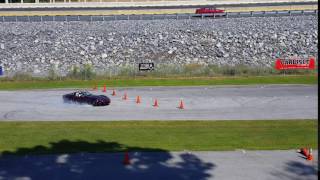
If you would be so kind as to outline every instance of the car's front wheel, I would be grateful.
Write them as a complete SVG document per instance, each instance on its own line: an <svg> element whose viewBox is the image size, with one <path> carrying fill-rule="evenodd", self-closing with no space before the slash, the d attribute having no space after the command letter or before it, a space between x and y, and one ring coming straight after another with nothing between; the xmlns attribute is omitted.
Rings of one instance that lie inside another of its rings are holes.
<svg viewBox="0 0 320 180"><path fill-rule="evenodd" d="M96 100L91 104L94 106L100 106L101 104L102 103L98 100Z"/></svg>

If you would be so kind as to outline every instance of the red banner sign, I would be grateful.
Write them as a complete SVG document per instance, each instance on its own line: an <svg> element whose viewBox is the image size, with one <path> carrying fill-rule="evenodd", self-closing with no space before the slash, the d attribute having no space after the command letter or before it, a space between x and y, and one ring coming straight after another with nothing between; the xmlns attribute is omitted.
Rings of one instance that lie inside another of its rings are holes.
<svg viewBox="0 0 320 180"><path fill-rule="evenodd" d="M278 70L291 69L315 69L315 59L312 57L308 59L280 59L280 58L276 60L275 64L275 68Z"/></svg>

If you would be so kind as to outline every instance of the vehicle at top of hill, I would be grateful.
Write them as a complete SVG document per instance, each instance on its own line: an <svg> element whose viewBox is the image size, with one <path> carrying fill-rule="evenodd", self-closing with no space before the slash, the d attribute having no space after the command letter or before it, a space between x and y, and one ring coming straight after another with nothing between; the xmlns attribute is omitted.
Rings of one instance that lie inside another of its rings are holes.
<svg viewBox="0 0 320 180"><path fill-rule="evenodd" d="M214 15L219 14L224 14L225 12L224 10L215 8L216 7L205 7L207 8L202 8L196 9L196 12L194 13L199 14L216 14Z"/></svg>

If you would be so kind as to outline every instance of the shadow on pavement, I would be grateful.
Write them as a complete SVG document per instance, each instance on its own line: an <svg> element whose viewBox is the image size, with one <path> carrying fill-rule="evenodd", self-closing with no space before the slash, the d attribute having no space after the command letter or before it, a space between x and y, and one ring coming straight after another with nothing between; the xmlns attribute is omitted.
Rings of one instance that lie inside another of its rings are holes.
<svg viewBox="0 0 320 180"><path fill-rule="evenodd" d="M187 153L171 153L162 149L158 149L135 147L131 147L115 142L107 142L99 140L95 142L78 141L60 140L62 141L50 143L51 147L37 146L30 148L20 148L13 152L4 151L0 157L0 180L9 180L13 179L28 180L54 180L66 179L70 180L79 179L86 179L90 180L103 179L135 179L139 180L148 179L159 179L163 180L171 179L175 180L196 179L198 180L212 178L213 176L207 172L212 171L217 165L204 162L195 155ZM128 149L131 165L123 166L124 154L123 152L114 153L117 151L123 151Z"/></svg>
<svg viewBox="0 0 320 180"><path fill-rule="evenodd" d="M315 180L319 179L317 177L318 172L316 164L312 164L312 162L305 161L307 162L305 163L304 163L296 161L291 161L287 162L284 169L277 172L271 174L277 177L277 179L286 180Z"/></svg>

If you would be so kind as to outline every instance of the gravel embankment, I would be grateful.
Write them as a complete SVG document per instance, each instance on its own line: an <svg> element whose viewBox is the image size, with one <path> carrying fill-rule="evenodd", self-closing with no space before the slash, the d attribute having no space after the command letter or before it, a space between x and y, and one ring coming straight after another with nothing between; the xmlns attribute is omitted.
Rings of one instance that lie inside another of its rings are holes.
<svg viewBox="0 0 320 180"><path fill-rule="evenodd" d="M302 57L317 56L318 52L318 16L298 16L296 17L263 17L205 20L170 20L136 21L88 22L26 22L10 22L0 23L0 66L3 66L7 74L19 71L29 71L35 74L43 74L53 67L57 68L62 75L71 69L71 65L92 64L96 70L105 70L112 67L119 67L139 62L151 61L157 63L183 64L194 63L225 65L245 64L255 66L271 66L277 57L286 57L295 56Z"/></svg>

